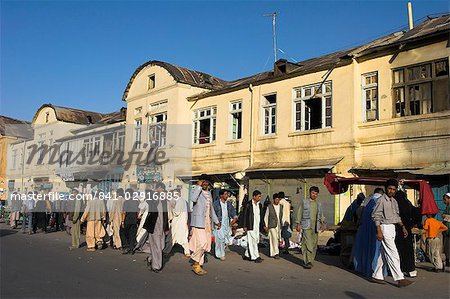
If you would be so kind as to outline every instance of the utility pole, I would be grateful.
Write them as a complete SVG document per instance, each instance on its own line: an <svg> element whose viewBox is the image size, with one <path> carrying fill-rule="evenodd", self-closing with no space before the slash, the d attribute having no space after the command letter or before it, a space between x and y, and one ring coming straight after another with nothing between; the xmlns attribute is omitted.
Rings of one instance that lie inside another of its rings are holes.
<svg viewBox="0 0 450 299"><path fill-rule="evenodd" d="M263 15L263 16L268 17L272 17L273 33L273 44L274 58L274 62L278 61L277 60L277 46L276 29L276 18L278 14L277 12L273 12L273 13Z"/></svg>

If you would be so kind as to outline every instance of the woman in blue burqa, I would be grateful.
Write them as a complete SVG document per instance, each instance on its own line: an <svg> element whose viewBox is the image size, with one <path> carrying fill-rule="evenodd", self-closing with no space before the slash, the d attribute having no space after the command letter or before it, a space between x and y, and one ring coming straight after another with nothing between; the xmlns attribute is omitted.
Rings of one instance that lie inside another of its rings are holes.
<svg viewBox="0 0 450 299"><path fill-rule="evenodd" d="M371 277L379 256L381 247L381 242L376 239L376 226L372 219L372 212L379 198L384 194L384 190L381 188L376 188L373 194L365 199L361 205L362 210L360 214L359 225L352 250L352 260L355 271L366 277Z"/></svg>

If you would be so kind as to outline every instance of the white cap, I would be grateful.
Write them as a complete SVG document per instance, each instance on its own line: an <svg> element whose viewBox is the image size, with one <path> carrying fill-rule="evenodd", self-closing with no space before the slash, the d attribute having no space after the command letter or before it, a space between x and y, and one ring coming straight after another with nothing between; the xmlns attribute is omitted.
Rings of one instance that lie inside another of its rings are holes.
<svg viewBox="0 0 450 299"><path fill-rule="evenodd" d="M450 198L450 192L448 193L447 193L444 195Z"/></svg>

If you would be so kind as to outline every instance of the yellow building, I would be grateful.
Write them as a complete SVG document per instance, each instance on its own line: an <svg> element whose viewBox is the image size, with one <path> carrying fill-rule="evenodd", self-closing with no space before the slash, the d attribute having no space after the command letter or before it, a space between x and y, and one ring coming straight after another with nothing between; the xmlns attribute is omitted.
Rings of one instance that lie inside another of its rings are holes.
<svg viewBox="0 0 450 299"><path fill-rule="evenodd" d="M8 149L11 143L21 140L31 138L32 134L32 130L29 122L23 121L0 115L0 200L6 200L7 192L9 188L14 188L13 183L9 183L6 175L6 171L8 167Z"/></svg>
<svg viewBox="0 0 450 299"><path fill-rule="evenodd" d="M300 199L307 196L307 189L312 185L318 185L328 223L337 223L359 191L369 191L359 187L341 196L330 196L323 184L324 172L334 172L346 176L354 174L369 176L418 177L430 180L436 194L449 188L450 158L448 149L450 140L449 59L448 37L450 32L449 15L428 20L407 32L397 32L361 46L296 63L280 60L275 63L272 70L246 78L228 82L197 72L160 62L149 62L136 70L127 87L124 97L128 107L127 124L134 125L134 134L127 134L127 140L151 141L150 129L143 133L146 127L161 110L151 110L164 102L167 124L191 124L192 164L191 176L195 177L203 173L211 175L218 185L237 190L242 200L244 185L250 190L259 189L265 197L283 190L297 208ZM176 174L162 179L178 184L175 177L185 178Z"/></svg>
<svg viewBox="0 0 450 299"><path fill-rule="evenodd" d="M6 174L8 179L14 187L13 190L22 192L35 191L43 191L47 192L52 191L68 191L65 183L57 174L60 164L60 154L57 140L72 135L71 131L84 128L88 125L93 124L100 120L104 115L94 112L58 106L50 104L44 104L37 111L31 123L34 131L32 137L28 140L19 140L10 144L8 151L8 158L10 162L6 170Z"/></svg>

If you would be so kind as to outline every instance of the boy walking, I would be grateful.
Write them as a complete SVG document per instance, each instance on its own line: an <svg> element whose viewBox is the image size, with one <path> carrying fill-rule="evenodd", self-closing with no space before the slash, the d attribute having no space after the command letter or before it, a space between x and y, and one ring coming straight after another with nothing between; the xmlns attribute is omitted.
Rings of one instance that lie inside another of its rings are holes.
<svg viewBox="0 0 450 299"><path fill-rule="evenodd" d="M433 215L428 214L423 228L425 229L426 233L427 249L427 253L430 260L435 267L434 271L439 272L443 269L443 265L441 255L441 241L438 237L438 234L441 232L447 231L448 228L441 222L435 219Z"/></svg>

